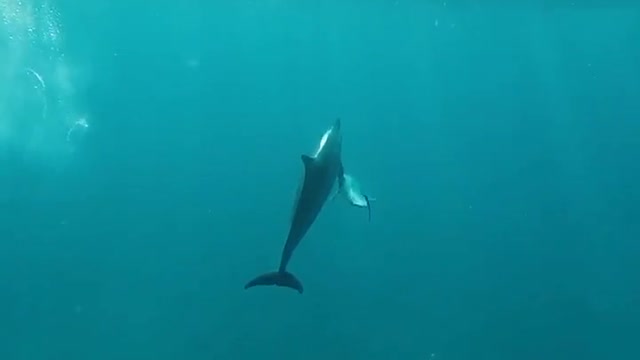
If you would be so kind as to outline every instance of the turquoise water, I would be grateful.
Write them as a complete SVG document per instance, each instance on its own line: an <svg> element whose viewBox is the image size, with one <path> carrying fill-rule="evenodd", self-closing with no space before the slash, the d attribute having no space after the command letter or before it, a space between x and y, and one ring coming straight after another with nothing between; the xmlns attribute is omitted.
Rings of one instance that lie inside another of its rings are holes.
<svg viewBox="0 0 640 360"><path fill-rule="evenodd" d="M639 359L637 341L640 330L640 210L640 5L630 1L546 1L508 2L375 0L367 1L142 1L0 0L0 359L401 359L406 360L495 359ZM373 198L371 223L365 211L338 200L328 203L288 266L305 285L304 295L282 287L242 288L255 275L276 269L289 223L296 187L303 173L300 155L313 153L321 136L337 116L343 120L343 164Z"/></svg>

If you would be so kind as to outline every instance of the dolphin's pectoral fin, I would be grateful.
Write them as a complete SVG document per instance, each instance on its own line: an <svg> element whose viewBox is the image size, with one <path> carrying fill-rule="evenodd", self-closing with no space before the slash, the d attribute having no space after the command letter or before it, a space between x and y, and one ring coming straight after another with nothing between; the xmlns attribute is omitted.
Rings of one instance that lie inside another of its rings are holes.
<svg viewBox="0 0 640 360"><path fill-rule="evenodd" d="M303 288L302 284L292 273L285 271L276 271L260 275L246 284L244 288L248 289L255 286L265 286L274 285L283 287L287 287L293 289L297 291L301 294L303 293Z"/></svg>

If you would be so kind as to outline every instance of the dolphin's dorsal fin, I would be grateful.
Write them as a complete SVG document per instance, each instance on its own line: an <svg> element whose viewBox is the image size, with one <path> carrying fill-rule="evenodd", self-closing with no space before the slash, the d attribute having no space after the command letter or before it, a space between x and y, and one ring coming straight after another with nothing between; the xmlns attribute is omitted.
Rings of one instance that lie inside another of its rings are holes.
<svg viewBox="0 0 640 360"><path fill-rule="evenodd" d="M302 156L301 154L301 158L305 167L305 169L309 167L313 164L314 160L313 158L307 155L303 154Z"/></svg>

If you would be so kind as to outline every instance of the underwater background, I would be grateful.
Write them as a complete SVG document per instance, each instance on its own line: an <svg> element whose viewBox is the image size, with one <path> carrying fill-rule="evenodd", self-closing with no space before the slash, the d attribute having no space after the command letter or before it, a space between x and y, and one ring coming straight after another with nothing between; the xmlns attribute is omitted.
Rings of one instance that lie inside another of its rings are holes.
<svg viewBox="0 0 640 360"><path fill-rule="evenodd" d="M640 359L640 54L640 3L632 1L504 1L356 0L334 1L252 0L248 1L0 0L0 359L401 359L410 360L493 359ZM242 290L248 279L277 267L288 227L295 190L302 174L301 154L312 154L321 136L337 117L342 119L344 165L373 198L372 217L340 200L329 202L293 256L289 269L305 284L304 295L277 286Z"/></svg>

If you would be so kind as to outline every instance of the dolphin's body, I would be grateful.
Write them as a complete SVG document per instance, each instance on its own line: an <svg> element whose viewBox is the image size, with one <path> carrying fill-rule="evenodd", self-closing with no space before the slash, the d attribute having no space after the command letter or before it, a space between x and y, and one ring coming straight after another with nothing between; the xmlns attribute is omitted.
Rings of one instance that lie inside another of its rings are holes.
<svg viewBox="0 0 640 360"><path fill-rule="evenodd" d="M297 198L294 204L294 211L287 239L282 252L279 270L261 275L252 280L245 285L245 289L261 285L274 285L292 288L302 294L303 290L302 283L291 273L286 270L288 264L294 251L316 219L333 189L335 182L344 175L341 158L342 138L340 129L341 125L340 119L337 119L329 130L322 137L319 148L313 156L301 155L304 166L304 178L299 189Z"/></svg>

